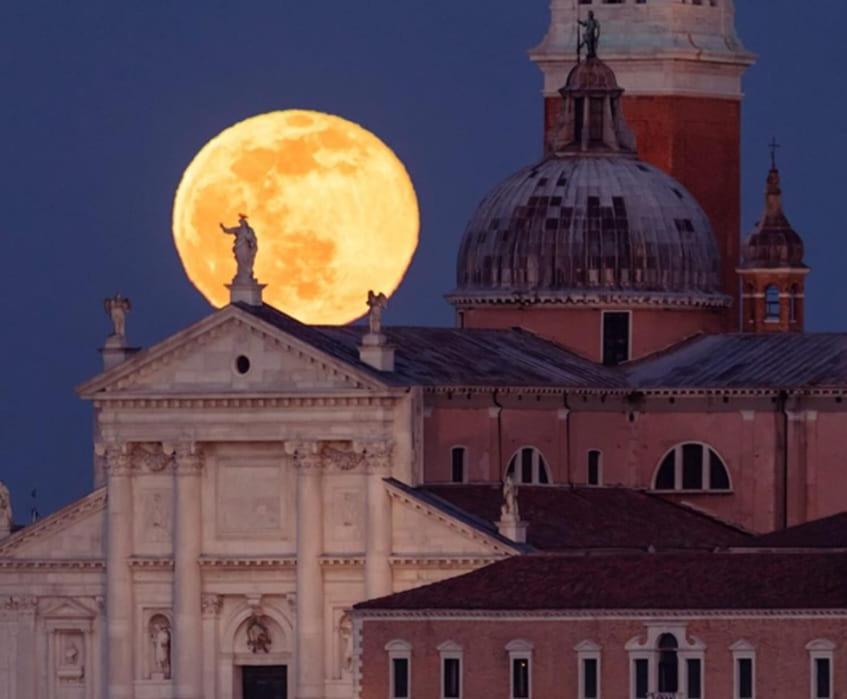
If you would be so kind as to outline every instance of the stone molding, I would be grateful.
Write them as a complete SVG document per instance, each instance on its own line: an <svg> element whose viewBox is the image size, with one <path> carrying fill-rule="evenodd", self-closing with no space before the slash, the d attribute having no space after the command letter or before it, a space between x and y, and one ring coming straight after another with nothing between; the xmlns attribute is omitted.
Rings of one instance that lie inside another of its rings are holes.
<svg viewBox="0 0 847 699"><path fill-rule="evenodd" d="M361 618L402 618L406 619L425 618L431 620L469 620L497 618L495 619L521 621L528 619L542 619L567 621L577 619L595 620L600 619L606 620L623 619L629 620L676 619L684 619L688 620L721 618L734 619L789 618L793 619L802 618L810 619L829 618L847 619L847 609L832 609L810 610L801 609L741 610L598 610L587 609L522 611L506 610L386 610L353 610L354 615Z"/></svg>
<svg viewBox="0 0 847 699"><path fill-rule="evenodd" d="M296 568L296 555L291 556L269 557L201 557L198 562L201 569L215 569L232 570L255 569L275 570Z"/></svg>
<svg viewBox="0 0 847 699"><path fill-rule="evenodd" d="M202 593L201 602L202 615L207 618L216 618L221 612L223 605L223 596L218 594L210 593Z"/></svg>
<svg viewBox="0 0 847 699"><path fill-rule="evenodd" d="M112 396L100 395L93 401L95 408L170 409L289 408L330 408L373 407L390 408L401 396L371 395L294 396L281 395L277 396L242 394L237 396L227 395L184 396L174 395L137 395L123 393Z"/></svg>
<svg viewBox="0 0 847 699"><path fill-rule="evenodd" d="M539 306L552 306L602 308L619 306L623 304L633 308L686 308L699 309L728 308L732 303L730 297L720 294L693 293L689 294L623 292L611 289L583 290L575 289L552 293L539 293L502 290L470 291L458 290L446 296L449 303L463 309L493 306L514 306L518 307Z"/></svg>
<svg viewBox="0 0 847 699"><path fill-rule="evenodd" d="M11 595L9 596L0 598L0 611L34 612L38 604L38 597L30 595Z"/></svg>
<svg viewBox="0 0 847 699"><path fill-rule="evenodd" d="M448 556L417 557L413 556L392 556L389 560L390 567L399 569L410 568L416 569L423 568L445 569L466 568L480 568L500 561L508 556L501 556L478 557L470 556L458 556L454 557Z"/></svg>
<svg viewBox="0 0 847 699"><path fill-rule="evenodd" d="M359 441L286 441L285 448L287 457L293 466L301 473L321 471L338 471L342 472L359 471L389 475L391 470L394 442L390 440Z"/></svg>
<svg viewBox="0 0 847 699"><path fill-rule="evenodd" d="M540 395L611 396L624 397L634 393L649 397L773 397L784 393L790 397L847 397L847 388L805 388L784 391L780 389L749 387L751 388L644 388L637 385L617 388L607 387L558 387L530 386L448 385L424 387L424 392L431 395L461 395L469 393L506 395L515 394Z"/></svg>
<svg viewBox="0 0 847 699"><path fill-rule="evenodd" d="M173 448L173 461L174 471L177 475L190 476L196 476L202 473L204 465L204 457L201 445L193 442L177 443Z"/></svg>
<svg viewBox="0 0 847 699"><path fill-rule="evenodd" d="M98 571L105 570L106 564L104 559L6 559L0 561L0 570L42 571L75 570L79 571L86 570Z"/></svg>
<svg viewBox="0 0 847 699"><path fill-rule="evenodd" d="M171 463L172 459L172 455L167 453L164 447L161 443L135 443L130 446L130 451L133 464L137 469L143 469L155 473L165 470Z"/></svg>
<svg viewBox="0 0 847 699"><path fill-rule="evenodd" d="M133 569L160 570L169 571L174 569L174 560L171 558L135 557L129 559L128 566Z"/></svg>
<svg viewBox="0 0 847 699"><path fill-rule="evenodd" d="M319 564L322 568L335 568L333 569L347 568L364 569L366 560L364 556L345 556L341 555L339 556L325 555L320 557Z"/></svg>
<svg viewBox="0 0 847 699"><path fill-rule="evenodd" d="M131 452L131 445L127 443L108 443L95 445L95 450L100 453L105 457L104 465L106 474L110 477L119 476L130 476L135 467Z"/></svg>
<svg viewBox="0 0 847 699"><path fill-rule="evenodd" d="M65 528L74 521L98 511L104 510L106 505L106 488L102 487L90 494L13 534L0 542L0 556L7 555L29 542L40 537Z"/></svg>

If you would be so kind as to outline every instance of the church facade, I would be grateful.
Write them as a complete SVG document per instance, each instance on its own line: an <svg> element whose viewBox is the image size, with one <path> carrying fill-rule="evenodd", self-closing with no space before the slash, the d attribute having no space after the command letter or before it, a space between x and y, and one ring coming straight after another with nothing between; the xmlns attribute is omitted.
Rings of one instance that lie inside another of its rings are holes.
<svg viewBox="0 0 847 699"><path fill-rule="evenodd" d="M239 268L228 307L141 352L128 346L125 331L126 298L109 300L115 331L103 348L104 372L77 389L94 410L93 493L28 527L13 528L8 493L0 497L0 699L338 699L411 696L409 682L423 682L413 696L478 696L438 692L439 659L462 657L481 628L449 621L443 633L420 610L453 616L465 604L500 620L515 610L501 598L472 597L514 573L514 580L614 580L614 569L568 567L574 554L666 555L667 569L635 568L624 572L661 584L662 576L705 576L714 567L735 582L733 551L769 548L759 538L845 511L841 436L847 427L847 336L803 333L804 244L785 216L775 161L768 177L765 215L743 246L738 231L740 78L753 59L736 37L732 1L597 4L593 9L604 27L599 54L575 63L574 4L553 0L551 32L533 55L545 75L545 156L496 187L472 217L459 251L456 288L447 296L457 315L456 328L383 327L384 296L371 294L368 327L310 327L261 302L261 286L252 275L256 238L245 217L232 232ZM616 595L610 582L605 611L642 605L644 613L624 630L598 627L599 607L585 607L596 631L562 639L583 659L598 659L598 648L626 637L613 652L652 662L670 628L637 638L645 618L661 612L654 600ZM833 594L826 622L797 631L811 645L802 660L829 658L846 639L829 626L847 604ZM490 654L526 661L534 627L488 635ZM416 663L420 652L435 665L394 685L395 660ZM828 582L842 574L835 557L803 560L814 574L818 560ZM685 660L702 659L703 647L683 630ZM544 600L533 602L571 610L573 599ZM741 642L751 633L735 627L725 634ZM728 652L751 658L744 644ZM668 689L662 696L702 696Z"/></svg>

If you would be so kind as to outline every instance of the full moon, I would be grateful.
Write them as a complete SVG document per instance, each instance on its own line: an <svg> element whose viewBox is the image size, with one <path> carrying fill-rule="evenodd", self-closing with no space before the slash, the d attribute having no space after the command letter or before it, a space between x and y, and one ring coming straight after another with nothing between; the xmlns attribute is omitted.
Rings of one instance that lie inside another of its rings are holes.
<svg viewBox="0 0 847 699"><path fill-rule="evenodd" d="M239 212L247 215L259 241L254 276L265 285L264 301L309 324L345 324L365 314L368 290L392 294L401 282L417 246L420 222L417 198L407 170L391 149L369 131L337 116L300 110L274 112L252 117L223 131L204 146L187 168L176 193L173 216L173 234L178 252L189 279L212 304L220 308L229 302L228 284L237 270L232 250L233 237L222 233L218 224L237 225Z"/></svg>

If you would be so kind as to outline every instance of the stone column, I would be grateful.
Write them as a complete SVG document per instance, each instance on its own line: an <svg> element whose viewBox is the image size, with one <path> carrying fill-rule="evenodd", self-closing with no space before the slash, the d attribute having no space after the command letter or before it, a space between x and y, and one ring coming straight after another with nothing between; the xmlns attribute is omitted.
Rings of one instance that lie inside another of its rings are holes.
<svg viewBox="0 0 847 699"><path fill-rule="evenodd" d="M366 554L365 569L365 593L367 600L391 594L393 586L390 559L393 544L392 525L392 505L383 480L390 475L393 444L389 442L382 442L367 445L365 453L367 488Z"/></svg>
<svg viewBox="0 0 847 699"><path fill-rule="evenodd" d="M202 594L203 652L204 659L203 668L203 697L217 697L218 629L218 618L222 608L223 600L221 596L214 594Z"/></svg>
<svg viewBox="0 0 847 699"><path fill-rule="evenodd" d="M174 590L173 594L174 638L172 653L175 693L176 699L202 699L203 659L202 651L201 580L199 561L201 545L201 475L203 462L197 444L182 444L177 447L175 454L175 464Z"/></svg>
<svg viewBox="0 0 847 699"><path fill-rule="evenodd" d="M132 464L127 444L109 445L106 451L107 489L107 513L106 546L107 570L106 589L108 698L113 699L129 699L133 696L134 656L132 639L133 621L133 589L129 559L132 553L133 529Z"/></svg>
<svg viewBox="0 0 847 699"><path fill-rule="evenodd" d="M297 508L296 635L296 699L324 699L325 660L324 625L324 590L320 560L323 550L323 533L322 460L319 443L286 444L297 470Z"/></svg>
<svg viewBox="0 0 847 699"><path fill-rule="evenodd" d="M32 595L12 598L12 606L17 608L18 618L17 652L14 665L17 669L17 691L15 695L16 699L37 699L36 688L36 678L41 669L37 661L38 655L36 647L36 622L37 598ZM9 651L3 648L3 652Z"/></svg>

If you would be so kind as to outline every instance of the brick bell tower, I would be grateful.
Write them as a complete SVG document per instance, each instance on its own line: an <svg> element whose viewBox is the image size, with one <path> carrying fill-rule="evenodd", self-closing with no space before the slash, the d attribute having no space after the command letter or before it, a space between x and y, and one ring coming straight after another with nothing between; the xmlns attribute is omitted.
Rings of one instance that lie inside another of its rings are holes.
<svg viewBox="0 0 847 699"><path fill-rule="evenodd" d="M639 156L677 178L693 194L709 216L720 249L722 290L736 301L726 313L725 329L737 331L739 314L740 196L741 77L754 61L754 55L746 51L736 33L734 0L551 0L551 26L545 38L530 54L544 75L544 147L547 154L561 116L562 103L558 91L576 61L578 40L578 20L585 20L589 11L593 11L601 26L600 46L603 59L615 72L624 90L623 108L636 137Z"/></svg>
<svg viewBox="0 0 847 699"><path fill-rule="evenodd" d="M799 332L804 331L805 280L810 270L804 262L804 244L800 235L793 229L784 212L780 176L776 163L774 142L771 166L767 179L764 213L745 242L742 263L738 270L742 283L742 327L744 331L756 333Z"/></svg>

